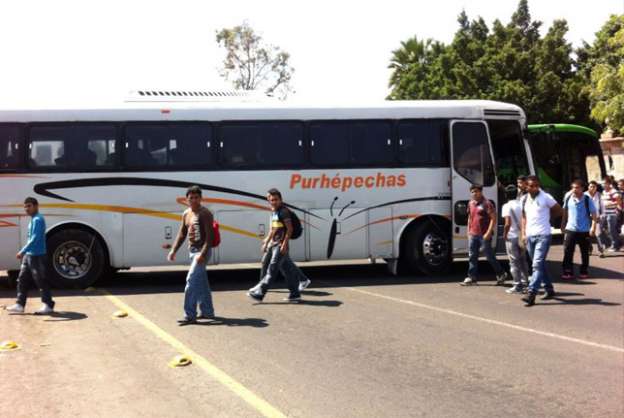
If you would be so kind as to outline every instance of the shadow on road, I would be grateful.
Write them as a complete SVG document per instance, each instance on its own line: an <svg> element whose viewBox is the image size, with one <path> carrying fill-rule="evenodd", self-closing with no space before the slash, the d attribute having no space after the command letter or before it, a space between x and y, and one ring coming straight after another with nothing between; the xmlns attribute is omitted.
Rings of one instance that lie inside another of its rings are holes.
<svg viewBox="0 0 624 418"><path fill-rule="evenodd" d="M270 326L265 319L257 318L232 318L216 317L212 320L206 321L198 321L193 324L188 324L191 326L195 325L208 326L221 326L236 327L247 326L257 328L262 328Z"/></svg>
<svg viewBox="0 0 624 418"><path fill-rule="evenodd" d="M45 319L46 322L64 322L69 321L80 320L88 318L87 314L77 312L65 311L58 311L48 315L49 319Z"/></svg>

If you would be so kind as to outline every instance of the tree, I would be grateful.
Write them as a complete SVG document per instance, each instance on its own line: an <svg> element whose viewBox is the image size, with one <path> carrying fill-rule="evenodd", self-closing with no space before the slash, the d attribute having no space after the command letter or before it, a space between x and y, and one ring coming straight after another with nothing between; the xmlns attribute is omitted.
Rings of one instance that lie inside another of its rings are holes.
<svg viewBox="0 0 624 418"><path fill-rule="evenodd" d="M249 90L263 89L268 95L276 95L283 99L292 91L290 83L294 69L289 63L290 55L278 47L265 43L262 38L245 21L243 24L232 28L225 28L216 32L216 40L219 46L225 48L226 54L220 74L227 80L231 80L236 89Z"/></svg>
<svg viewBox="0 0 624 418"><path fill-rule="evenodd" d="M591 116L599 123L610 128L619 133L624 133L624 15L612 15L599 32L596 33L596 38L592 46L585 44L578 53L581 63L581 69L588 80L591 105Z"/></svg>
<svg viewBox="0 0 624 418"><path fill-rule="evenodd" d="M390 99L484 99L505 101L518 104L526 111L529 122L571 122L585 124L590 123L588 93L584 87L583 79L572 56L572 47L565 39L568 28L564 20L555 21L544 37L540 35L541 22L532 20L527 0L521 0L516 11L506 26L496 19L490 28L481 17L471 21L463 10L458 17L459 27L451 43L446 45L430 40L423 43L412 37L415 60L401 59L398 66L395 61L406 53L410 42L402 43L401 48L394 52L390 67L393 71L390 80Z"/></svg>

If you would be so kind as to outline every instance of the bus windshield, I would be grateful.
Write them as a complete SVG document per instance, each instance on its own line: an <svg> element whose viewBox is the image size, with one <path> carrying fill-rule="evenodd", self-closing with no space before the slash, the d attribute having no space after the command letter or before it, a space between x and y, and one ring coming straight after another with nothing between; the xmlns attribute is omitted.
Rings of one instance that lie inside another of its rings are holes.
<svg viewBox="0 0 624 418"><path fill-rule="evenodd" d="M528 125L529 142L535 166L536 172L540 179L543 188L559 201L561 201L572 180L579 178L585 181L596 180L603 178L606 172L604 161L596 132L583 126L564 124L550 124L546 125Z"/></svg>

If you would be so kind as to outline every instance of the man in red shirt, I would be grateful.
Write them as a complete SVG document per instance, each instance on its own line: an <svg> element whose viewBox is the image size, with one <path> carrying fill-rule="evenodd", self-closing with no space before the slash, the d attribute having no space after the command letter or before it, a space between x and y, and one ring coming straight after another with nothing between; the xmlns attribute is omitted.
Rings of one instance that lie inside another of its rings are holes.
<svg viewBox="0 0 624 418"><path fill-rule="evenodd" d="M468 205L468 228L469 262L468 277L460 283L463 287L477 284L478 266L479 253L483 252L496 274L497 281L497 285L503 285L508 274L503 269L496 259L492 248L491 241L496 223L496 212L493 204L483 196L482 190L482 186L476 185L472 185L470 189L472 198Z"/></svg>

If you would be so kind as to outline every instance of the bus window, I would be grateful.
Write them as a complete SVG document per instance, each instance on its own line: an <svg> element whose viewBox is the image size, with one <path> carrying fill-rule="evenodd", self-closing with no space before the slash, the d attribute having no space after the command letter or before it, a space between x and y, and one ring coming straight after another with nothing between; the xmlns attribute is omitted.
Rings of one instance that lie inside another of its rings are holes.
<svg viewBox="0 0 624 418"><path fill-rule="evenodd" d="M448 123L447 121L433 120L401 120L398 125L399 151L399 158L400 162L407 166L448 166L448 139L446 133L445 127Z"/></svg>
<svg viewBox="0 0 624 418"><path fill-rule="evenodd" d="M350 160L349 139L349 127L347 122L313 122L310 127L311 162L316 166L329 166L348 165Z"/></svg>
<svg viewBox="0 0 624 418"><path fill-rule="evenodd" d="M528 175L529 171L528 160L521 131L520 125L518 121L510 120L487 120L488 124L497 172L497 177L502 186L515 185L517 177L521 175Z"/></svg>
<svg viewBox="0 0 624 418"><path fill-rule="evenodd" d="M214 166L215 158L212 134L212 127L208 124L141 124L130 124L126 128L126 140L124 153L126 165L132 168L168 167L175 168L194 168Z"/></svg>
<svg viewBox="0 0 624 418"><path fill-rule="evenodd" d="M392 127L391 123L384 121L353 121L350 125L351 159L351 163L356 166L385 165L394 163L394 150L392 138Z"/></svg>
<svg viewBox="0 0 624 418"><path fill-rule="evenodd" d="M455 171L471 183L486 186L493 186L495 179L494 170L491 159L486 128L482 123L469 123L459 122L453 124L453 162Z"/></svg>
<svg viewBox="0 0 624 418"><path fill-rule="evenodd" d="M0 125L0 170L14 170L22 167L24 142L23 130L20 126Z"/></svg>
<svg viewBox="0 0 624 418"><path fill-rule="evenodd" d="M230 123L222 124L219 129L219 139L221 143L221 154L223 164L229 168L266 168L271 167L275 168L301 166L304 161L303 132L303 124L296 122L263 122L261 123Z"/></svg>

